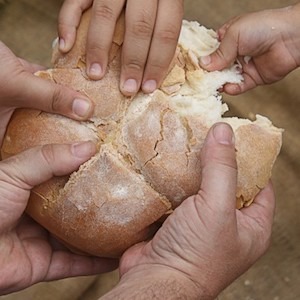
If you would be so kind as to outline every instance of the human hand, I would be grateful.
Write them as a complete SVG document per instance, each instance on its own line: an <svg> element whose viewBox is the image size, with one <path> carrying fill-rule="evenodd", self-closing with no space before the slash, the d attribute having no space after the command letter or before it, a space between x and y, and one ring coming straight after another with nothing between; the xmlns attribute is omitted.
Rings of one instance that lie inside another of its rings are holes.
<svg viewBox="0 0 300 300"><path fill-rule="evenodd" d="M53 83L32 75L35 72L42 69L42 67L25 61L16 57L1 41L0 43L0 61L1 65L0 72L0 144L1 146L6 129L8 123L14 110L19 107L34 108L49 112L61 114L76 120L84 120L91 116L94 108L94 103L85 96L64 86Z"/></svg>
<svg viewBox="0 0 300 300"><path fill-rule="evenodd" d="M49 145L33 148L4 160L0 162L0 280L0 295L20 290L40 281L49 281L73 276L90 275L109 271L117 267L117 262L113 260L78 255L70 252L61 245L44 229L29 217L23 214L32 188L54 176L60 176L68 174L76 170L79 166L96 153L96 146L91 142L84 142L67 145Z"/></svg>
<svg viewBox="0 0 300 300"><path fill-rule="evenodd" d="M300 4L280 9L268 10L247 14L234 18L223 25L218 31L220 41L220 45L216 52L207 57L203 57L201 61L201 66L210 71L219 70L229 66L237 59L241 63L244 80L241 84L226 84L223 89L226 93L234 95L242 93L259 85L269 84L277 81L283 78L290 72L300 66L300 55L299 51L300 43L300 23L299 18L300 8Z"/></svg>
<svg viewBox="0 0 300 300"><path fill-rule="evenodd" d="M116 1L104 0L83 0L77 1L65 0L60 12L58 29L59 39L59 49L63 52L68 52L72 47L74 43L76 35L76 29L80 21L82 12L93 5L92 17L88 33L86 61L87 63L87 74L91 79L98 80L104 76L107 67L109 54L116 22L122 10L125 9L126 28L122 52L122 65L120 83L120 89L122 93L129 96L134 94L141 88L146 93L153 92L161 83L167 73L170 64L174 56L181 27L183 14L183 0L138 1L134 0L120 0Z"/></svg>
<svg viewBox="0 0 300 300"><path fill-rule="evenodd" d="M236 201L237 169L234 144L231 129L228 125L220 124L213 127L206 139L201 155L202 171L202 183L198 194L187 199L170 215L150 242L138 244L126 251L121 260L120 265L121 280L118 286L105 296L104 299L115 299L119 295L123 295L122 299L139 299L138 296L144 293L155 298L167 298L171 295L181 296L190 299L214 299L222 290L250 267L267 250L270 240L272 223L274 212L274 194L270 184L258 194L251 206L239 210L235 209ZM139 279L143 277L143 284Z"/></svg>

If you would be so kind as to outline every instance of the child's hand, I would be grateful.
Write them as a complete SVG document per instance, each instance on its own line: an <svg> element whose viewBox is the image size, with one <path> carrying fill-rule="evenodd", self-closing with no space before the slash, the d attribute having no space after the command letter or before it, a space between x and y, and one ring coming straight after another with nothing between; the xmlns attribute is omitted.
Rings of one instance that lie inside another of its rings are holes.
<svg viewBox="0 0 300 300"><path fill-rule="evenodd" d="M242 93L259 85L268 84L275 82L285 77L288 73L297 68L300 64L300 54L299 50L300 44L300 20L299 16L300 10L300 4L281 9L267 10L243 15L235 18L226 23L220 28L218 32L221 44L218 50L214 53L207 57L203 57L201 61L202 67L210 71L222 69L232 64L237 58L241 64L244 81L240 84L228 84L224 86L224 91L233 95Z"/></svg>
<svg viewBox="0 0 300 300"><path fill-rule="evenodd" d="M183 0L157 0L153 1L145 0L120 0L116 1L106 0L83 0L79 1L65 0L60 13L58 27L60 42L60 50L67 53L72 47L76 37L76 29L80 21L83 11L92 6L92 18L88 33L86 61L87 59L87 73L90 78L96 80L101 79L105 74L111 45L115 27L118 18L122 10L125 9L125 17L126 27L125 36L122 53L122 66L120 82L120 89L126 95L134 95L141 87L144 92L148 93L152 92L160 85L168 70L169 65L175 53L182 22L183 12Z"/></svg>

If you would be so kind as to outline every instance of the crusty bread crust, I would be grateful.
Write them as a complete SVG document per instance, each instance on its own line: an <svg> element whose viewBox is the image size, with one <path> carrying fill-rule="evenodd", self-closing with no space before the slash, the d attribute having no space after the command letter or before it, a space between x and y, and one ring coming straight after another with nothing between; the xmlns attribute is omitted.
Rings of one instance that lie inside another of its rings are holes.
<svg viewBox="0 0 300 300"><path fill-rule="evenodd" d="M213 51L218 45L215 33L194 22L185 22L177 50L168 75L160 88L151 95L139 94L132 99L124 97L119 91L120 55L124 32L124 16L122 15L117 25L107 74L102 81L90 81L85 74L85 50L86 36L90 15L87 11L79 28L75 46L68 54L63 55L55 48L53 53L53 69L37 73L42 78L66 85L82 92L95 101L95 115L87 122L79 122L60 116L34 110L24 109L16 111L9 125L1 151L3 157L13 155L30 147L45 144L92 140L97 144L99 152L69 177L54 178L34 189L31 195L27 211L32 217L72 249L89 254L110 257L118 257L130 246L151 237L157 228L157 221L161 220L189 196L197 193L201 182L200 152L207 133L210 127L217 122L222 121L231 125L235 133L238 171L237 204L238 209L250 205L257 194L267 183L271 176L272 167L281 148L282 130L277 128L266 118L258 116L256 121L234 118L222 118L223 113L227 110L226 104L222 103L217 89L227 82L239 82L241 77L234 67L222 72L207 72L201 69L198 63L199 57ZM196 49L191 49L193 44L198 45ZM191 43L191 39L196 39L195 43Z"/></svg>

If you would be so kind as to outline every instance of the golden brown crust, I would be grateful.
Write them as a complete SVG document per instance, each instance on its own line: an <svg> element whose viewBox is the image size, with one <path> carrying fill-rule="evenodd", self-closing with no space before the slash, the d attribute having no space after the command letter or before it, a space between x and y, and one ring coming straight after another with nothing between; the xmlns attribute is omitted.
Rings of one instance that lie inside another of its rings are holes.
<svg viewBox="0 0 300 300"><path fill-rule="evenodd" d="M98 135L97 137L96 127L89 124L84 124L64 117L59 115L55 115L31 109L18 109L14 114L11 120L5 136L1 150L4 158L7 156L18 153L32 147L52 143L68 143L80 141L89 140L96 142L98 141Z"/></svg>
<svg viewBox="0 0 300 300"><path fill-rule="evenodd" d="M171 208L169 201L150 187L141 176L130 169L122 158L110 144L102 145L100 152L91 160L82 166L78 172L74 173L53 203L44 197L39 199L31 199L28 211L37 221L46 227L62 240L70 241L71 246L93 255L116 257L134 243L148 239L152 235L151 226ZM34 197L37 198L37 192Z"/></svg>
<svg viewBox="0 0 300 300"><path fill-rule="evenodd" d="M275 128L267 118L259 117L254 122L235 118L221 118L226 108L218 98L217 89L227 80L238 80L234 71L228 71L224 76L219 73L209 74L199 67L197 53L179 45L168 75L160 89L149 95L139 94L132 99L124 97L118 89L120 70L120 48L122 44L124 32L124 15L120 17L116 31L107 73L102 81L90 81L85 74L85 45L89 16L87 11L79 28L76 45L66 56L54 50L53 59L56 68L36 74L41 77L68 86L85 94L95 102L95 115L87 122L77 122L64 117L33 110L17 110L10 123L1 149L3 157L9 156L33 146L51 143L62 143L83 140L92 140L98 145L99 151L96 156L81 166L79 170L68 177L54 178L34 189L30 198L27 210L29 214L68 246L76 251L99 256L116 257L133 244L151 237L156 227L156 223L160 222L187 197L198 192L201 181L200 152L209 128L216 122L223 121L231 125L235 133L236 141L238 172L237 207L240 208L250 204L258 193L267 183L270 178L273 165L280 150L282 130Z"/></svg>
<svg viewBox="0 0 300 300"><path fill-rule="evenodd" d="M274 132L272 133L265 129L255 124L241 126L235 131L236 147L237 155L238 175L237 198L243 202L239 207L250 205L259 191L266 186L271 177L272 167L280 150L281 144L281 132Z"/></svg>

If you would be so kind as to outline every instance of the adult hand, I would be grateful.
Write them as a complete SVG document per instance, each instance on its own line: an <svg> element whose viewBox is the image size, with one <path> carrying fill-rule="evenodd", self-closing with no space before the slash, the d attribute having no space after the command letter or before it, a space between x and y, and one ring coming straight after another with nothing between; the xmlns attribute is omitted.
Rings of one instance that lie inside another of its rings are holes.
<svg viewBox="0 0 300 300"><path fill-rule="evenodd" d="M139 295L146 295L150 298L169 299L171 295L191 299L214 299L222 290L250 267L266 250L269 246L274 209L274 194L270 184L258 194L251 206L239 210L235 209L236 203L237 169L235 155L235 150L231 128L224 124L218 124L209 132L204 145L201 158L202 166L202 180L201 187L197 195L187 198L168 218L150 242L138 244L125 252L120 263L121 281L116 287L102 299L115 299L119 296L123 299L140 299Z"/></svg>
<svg viewBox="0 0 300 300"><path fill-rule="evenodd" d="M77 255L67 250L51 237L48 232L27 216L23 215L31 189L35 186L49 179L53 176L61 176L73 172L96 152L96 146L90 142L85 142L68 145L49 145L33 148L10 158L0 162L0 295L20 290L40 281L54 280L66 277L97 274L97 273L109 271L117 267L117 262L113 260Z"/></svg>
<svg viewBox="0 0 300 300"><path fill-rule="evenodd" d="M77 120L84 120L91 116L94 108L94 103L85 96L75 91L63 86L45 80L33 75L34 72L42 69L42 67L25 61L16 57L1 41L0 43L0 61L1 65L0 72L0 145L2 144L2 140L6 130L7 125L15 108L21 107L34 108L53 113L58 113Z"/></svg>
<svg viewBox="0 0 300 300"><path fill-rule="evenodd" d="M88 33L86 61L87 61L87 74L91 79L98 80L104 76L107 67L109 54L116 22L122 10L125 9L126 28L122 54L122 65L120 83L120 89L126 95L134 95L142 85L142 90L146 93L152 92L160 85L166 74L169 66L174 56L181 27L183 14L183 0L158 0L152 1L120 0L116 1L104 0L83 0L77 1L65 0L59 15L59 24L58 28L59 36L59 47L62 52L68 52L72 47L74 43L76 35L76 29L79 24L83 11L92 6L92 17Z"/></svg>
<svg viewBox="0 0 300 300"><path fill-rule="evenodd" d="M241 63L244 80L241 84L228 84L224 86L224 91L230 94L234 95L242 93L259 85L269 84L277 81L283 78L290 72L300 66L300 56L299 52L300 42L300 20L299 16L300 10L300 4L280 9L268 10L247 14L234 18L223 25L218 32L220 41L220 45L216 52L209 56L202 58L201 63L202 67L210 71L219 70L229 66L237 59Z"/></svg>

